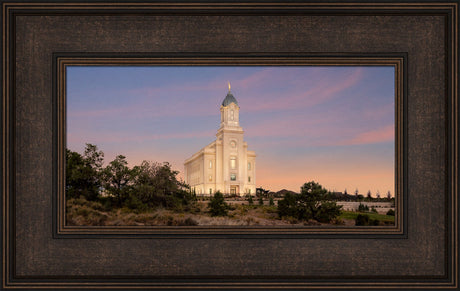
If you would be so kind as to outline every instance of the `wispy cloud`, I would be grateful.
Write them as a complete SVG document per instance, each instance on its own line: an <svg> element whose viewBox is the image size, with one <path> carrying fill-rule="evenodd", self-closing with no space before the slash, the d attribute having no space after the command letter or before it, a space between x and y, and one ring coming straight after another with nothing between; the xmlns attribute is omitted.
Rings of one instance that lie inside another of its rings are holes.
<svg viewBox="0 0 460 291"><path fill-rule="evenodd" d="M351 74L335 83L327 78L321 79L319 80L303 92L298 89L302 89L306 86L294 86L290 90L279 93L272 93L268 95L263 95L263 100L250 99L255 102L247 102L245 110L254 112L255 111L268 111L288 109L303 107L309 107L323 103L333 98L341 97L340 92L357 84L363 76L362 69L356 69ZM274 81L272 78L267 79L263 81L266 83L270 83Z"/></svg>
<svg viewBox="0 0 460 291"><path fill-rule="evenodd" d="M80 142L86 140L97 143L113 143L142 142L158 140L190 139L202 137L211 137L216 133L210 129L209 131L194 132L176 133L159 134L137 135L133 135L128 132L72 132L67 135L67 142L73 143L76 142Z"/></svg>
<svg viewBox="0 0 460 291"><path fill-rule="evenodd" d="M394 141L394 125L387 125L387 126L374 130L367 131L359 134L352 138L338 143L340 145L350 145L367 144L371 144L385 142Z"/></svg>

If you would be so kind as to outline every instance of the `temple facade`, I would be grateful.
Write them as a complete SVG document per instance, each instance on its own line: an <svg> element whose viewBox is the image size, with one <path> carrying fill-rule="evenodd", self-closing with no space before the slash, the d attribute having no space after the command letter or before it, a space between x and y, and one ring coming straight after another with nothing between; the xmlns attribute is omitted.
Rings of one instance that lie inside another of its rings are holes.
<svg viewBox="0 0 460 291"><path fill-rule="evenodd" d="M216 135L216 140L201 149L185 161L184 165L185 169L184 174L186 183L190 185L197 195L212 195L217 191L227 194L243 196L248 194L255 195L256 191L256 155L254 151L248 150L248 145L243 138L244 132L239 123L239 107L237 101L231 92L229 83L229 90L220 107L221 116L220 125Z"/></svg>

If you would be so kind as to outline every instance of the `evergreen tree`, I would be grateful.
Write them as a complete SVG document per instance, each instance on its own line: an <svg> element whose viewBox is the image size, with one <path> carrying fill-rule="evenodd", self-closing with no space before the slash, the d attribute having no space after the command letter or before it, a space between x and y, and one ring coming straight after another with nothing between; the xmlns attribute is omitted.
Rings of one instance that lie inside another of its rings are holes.
<svg viewBox="0 0 460 291"><path fill-rule="evenodd" d="M248 198L248 203L249 205L253 205L253 199L251 195L249 193Z"/></svg>
<svg viewBox="0 0 460 291"><path fill-rule="evenodd" d="M219 191L217 191L214 195L213 197L208 204L209 210L211 216L227 216L229 207L228 205L225 201L223 194Z"/></svg>
<svg viewBox="0 0 460 291"><path fill-rule="evenodd" d="M88 200L96 200L98 197L101 190L102 183L101 178L104 153L102 151L98 151L97 146L90 144L86 144L84 155L66 149L66 198L77 198L81 196Z"/></svg>
<svg viewBox="0 0 460 291"><path fill-rule="evenodd" d="M258 201L259 201L259 205L263 205L264 204L263 199L261 196Z"/></svg>
<svg viewBox="0 0 460 291"><path fill-rule="evenodd" d="M340 210L342 206L337 206L336 202L328 201L328 191L319 184L313 181L306 183L301 187L301 194L287 194L283 199L278 202L278 213L280 217L291 216L298 219L305 220L314 219L321 222L328 222L340 215Z"/></svg>
<svg viewBox="0 0 460 291"><path fill-rule="evenodd" d="M117 205L121 207L123 203L128 197L132 186L131 182L133 177L133 172L127 165L126 157L122 155L118 155L114 160L110 162L108 166L104 170L104 174L105 188L107 192L115 197Z"/></svg>

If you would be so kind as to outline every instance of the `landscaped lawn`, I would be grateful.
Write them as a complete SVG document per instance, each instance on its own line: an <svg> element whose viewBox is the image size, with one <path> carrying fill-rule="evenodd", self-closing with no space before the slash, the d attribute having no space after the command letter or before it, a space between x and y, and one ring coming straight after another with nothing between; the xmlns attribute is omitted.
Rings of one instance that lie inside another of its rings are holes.
<svg viewBox="0 0 460 291"><path fill-rule="evenodd" d="M383 222L388 221L394 223L395 219L395 216L384 215L382 214L378 214L370 212L358 212L346 211L342 211L342 213L340 216L340 218L345 219L350 219L355 220L358 215L361 214L366 214L368 215L370 219L376 219Z"/></svg>

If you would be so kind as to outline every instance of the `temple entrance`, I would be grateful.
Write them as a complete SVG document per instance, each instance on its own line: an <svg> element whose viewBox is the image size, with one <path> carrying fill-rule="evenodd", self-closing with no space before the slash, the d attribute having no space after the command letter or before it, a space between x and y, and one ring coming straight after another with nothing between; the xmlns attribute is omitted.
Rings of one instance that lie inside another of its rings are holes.
<svg viewBox="0 0 460 291"><path fill-rule="evenodd" d="M231 195L235 195L239 192L238 190L238 186L230 186L230 193Z"/></svg>

